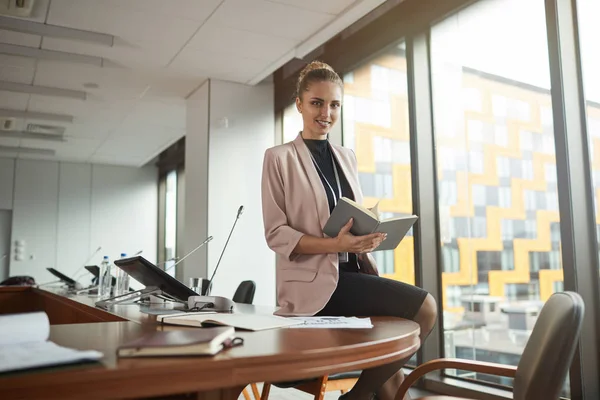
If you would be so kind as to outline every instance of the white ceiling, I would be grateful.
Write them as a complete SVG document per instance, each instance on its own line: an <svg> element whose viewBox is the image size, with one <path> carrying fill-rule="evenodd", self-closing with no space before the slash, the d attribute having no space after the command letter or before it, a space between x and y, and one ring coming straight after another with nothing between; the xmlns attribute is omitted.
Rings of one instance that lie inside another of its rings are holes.
<svg viewBox="0 0 600 400"><path fill-rule="evenodd" d="M67 123L37 120L17 120L16 130L22 130L30 123L57 125L66 127L67 142L58 142L0 137L0 145L57 150L55 156L0 151L0 157L14 157L138 166L144 165L185 134L185 98L209 77L248 84L256 84L294 57L302 57L386 0L37 0L30 21L114 35L115 43L112 47L86 42L0 30L0 43L4 43L35 48L104 57L105 67L70 62L45 60L0 54L0 81L4 81L86 91L87 100L0 91L0 108L21 111L71 115L74 123ZM98 88L84 88L85 83L97 84Z"/></svg>

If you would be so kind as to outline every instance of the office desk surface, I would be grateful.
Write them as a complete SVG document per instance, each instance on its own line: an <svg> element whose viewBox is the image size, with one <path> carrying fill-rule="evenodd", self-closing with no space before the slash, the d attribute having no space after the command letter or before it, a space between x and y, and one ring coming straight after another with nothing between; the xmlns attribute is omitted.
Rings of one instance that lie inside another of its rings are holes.
<svg viewBox="0 0 600 400"><path fill-rule="evenodd" d="M29 300L29 306L21 304L20 309L14 312L34 311L42 306L48 307L58 313L61 307L70 315L78 314L69 310L74 308L96 322L64 323L51 326L50 340L60 345L81 349L94 349L103 352L105 357L98 363L5 374L0 376L0 399L38 398L53 399L163 398L169 395L194 394L194 398L210 399L236 399L245 385L254 382L295 380L372 367L405 358L419 347L419 328L416 323L396 318L372 318L374 329L277 329L258 332L237 332L244 340L244 345L224 351L213 357L123 358L116 358L116 349L120 344L134 339L145 333L158 330L198 329L157 324L155 316L140 313L137 305L118 305L110 312L87 306L93 299L79 297L70 299L36 289L26 288L0 288L0 314L9 312L10 295ZM259 307L241 306L243 312L264 312ZM75 316L77 322L86 318Z"/></svg>

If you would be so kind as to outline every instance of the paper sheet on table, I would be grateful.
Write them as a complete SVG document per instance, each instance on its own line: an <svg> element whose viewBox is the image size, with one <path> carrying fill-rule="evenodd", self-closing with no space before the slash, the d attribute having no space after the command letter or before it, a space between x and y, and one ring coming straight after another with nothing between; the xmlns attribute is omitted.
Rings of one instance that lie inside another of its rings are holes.
<svg viewBox="0 0 600 400"><path fill-rule="evenodd" d="M344 317L334 317L324 316L322 317L291 317L290 319L302 321L302 324L291 326L288 328L325 328L329 329L336 328L343 328L358 329L371 328L373 327L370 318Z"/></svg>
<svg viewBox="0 0 600 400"><path fill-rule="evenodd" d="M48 340L50 331L50 325L46 312L33 312L0 316L0 372L19 370L85 361L94 361L102 358L103 354L97 351L81 351L59 346Z"/></svg>

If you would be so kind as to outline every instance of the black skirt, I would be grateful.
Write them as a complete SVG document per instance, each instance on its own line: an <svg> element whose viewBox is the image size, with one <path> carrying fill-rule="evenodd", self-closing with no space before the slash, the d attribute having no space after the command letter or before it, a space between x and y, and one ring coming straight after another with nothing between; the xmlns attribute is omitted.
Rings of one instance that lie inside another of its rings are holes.
<svg viewBox="0 0 600 400"><path fill-rule="evenodd" d="M418 287L401 282L377 276L354 272L340 272L337 286L326 306L316 315L321 316L356 316L363 317L386 316L393 316L413 320L419 310L428 292Z"/></svg>

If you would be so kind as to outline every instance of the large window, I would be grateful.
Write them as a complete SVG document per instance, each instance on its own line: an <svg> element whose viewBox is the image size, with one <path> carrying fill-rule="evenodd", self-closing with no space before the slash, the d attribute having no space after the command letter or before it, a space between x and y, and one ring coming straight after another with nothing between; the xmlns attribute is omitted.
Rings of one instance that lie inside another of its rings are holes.
<svg viewBox="0 0 600 400"><path fill-rule="evenodd" d="M364 206L373 207L379 200L378 209L383 218L412 214L411 161L410 154L408 100L405 49L402 43L344 76L343 123L343 145L355 151L358 163L359 180L364 196ZM414 243L411 231L395 250L385 251L377 251L373 253L382 276L414 284Z"/></svg>
<svg viewBox="0 0 600 400"><path fill-rule="evenodd" d="M175 266L176 260L177 238L177 193L178 195L177 185L178 181L177 170L172 170L166 174L165 207L165 219L164 224L165 228L163 249L164 253L165 264L164 268L167 273L174 277L176 276L176 270L177 266Z"/></svg>
<svg viewBox="0 0 600 400"><path fill-rule="evenodd" d="M298 111L294 102L284 109L283 118L283 144L294 140L298 135L302 131L303 127L302 115Z"/></svg>
<svg viewBox="0 0 600 400"><path fill-rule="evenodd" d="M553 292L563 289L556 168L544 4L544 0L488 0L479 2L432 27L431 48L434 118L437 153L440 222L443 264L442 283L443 321L446 356L517 365L542 305ZM458 376L511 385L511 379L457 371Z"/></svg>
<svg viewBox="0 0 600 400"><path fill-rule="evenodd" d="M600 17L600 0L577 0L579 28L581 47L584 90L586 99L587 125L587 131L590 144L590 153L592 165L592 176L593 180L598 238L600 239L600 55L598 51L597 41L600 36L600 27L597 22Z"/></svg>

